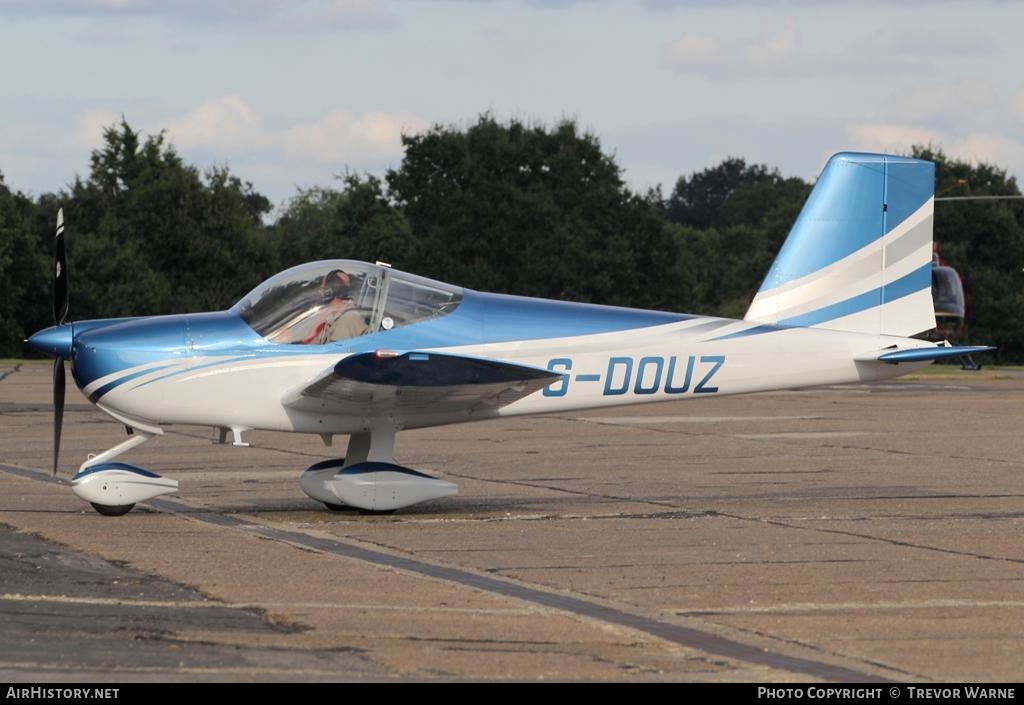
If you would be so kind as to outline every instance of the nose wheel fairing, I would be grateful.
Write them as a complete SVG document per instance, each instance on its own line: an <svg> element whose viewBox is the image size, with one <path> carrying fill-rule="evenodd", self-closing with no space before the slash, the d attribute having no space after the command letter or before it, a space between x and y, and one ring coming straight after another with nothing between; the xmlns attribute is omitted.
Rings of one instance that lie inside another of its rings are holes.
<svg viewBox="0 0 1024 705"><path fill-rule="evenodd" d="M135 428L128 428L133 433L126 440L103 452L89 457L81 466L70 482L75 495L88 502L101 514L107 516L120 516L129 512L136 503L149 500L161 495L178 492L178 480L167 478L137 466L112 459L152 438L155 434Z"/></svg>
<svg viewBox="0 0 1024 705"><path fill-rule="evenodd" d="M162 495L178 492L178 481L170 478L166 478L145 469L124 462L100 462L79 471L72 479L72 490L75 495L93 505L100 514L117 516L126 513L137 503Z"/></svg>

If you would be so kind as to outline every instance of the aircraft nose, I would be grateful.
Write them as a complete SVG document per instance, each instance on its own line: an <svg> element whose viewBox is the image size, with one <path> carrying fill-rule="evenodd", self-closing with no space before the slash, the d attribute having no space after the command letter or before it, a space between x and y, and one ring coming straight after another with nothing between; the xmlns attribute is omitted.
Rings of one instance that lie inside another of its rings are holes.
<svg viewBox="0 0 1024 705"><path fill-rule="evenodd" d="M72 325L60 325L50 327L39 331L32 335L26 342L38 351L55 357L70 358L73 339Z"/></svg>

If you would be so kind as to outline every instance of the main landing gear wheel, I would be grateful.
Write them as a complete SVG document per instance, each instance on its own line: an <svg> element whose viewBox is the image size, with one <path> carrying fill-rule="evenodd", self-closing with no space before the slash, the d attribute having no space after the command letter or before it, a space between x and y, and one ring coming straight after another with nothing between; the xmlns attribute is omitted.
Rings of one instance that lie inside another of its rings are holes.
<svg viewBox="0 0 1024 705"><path fill-rule="evenodd" d="M100 514L106 516L123 516L132 510L135 505L134 503L125 505L106 505L90 502L91 506Z"/></svg>
<svg viewBox="0 0 1024 705"><path fill-rule="evenodd" d="M389 514L398 509L421 502L457 494L457 488L454 484L412 469L397 465L392 461L396 429L387 422L371 420L371 429L351 435L345 457L325 460L308 467L300 477L300 486L307 496L323 504L331 511L358 510L364 515Z"/></svg>

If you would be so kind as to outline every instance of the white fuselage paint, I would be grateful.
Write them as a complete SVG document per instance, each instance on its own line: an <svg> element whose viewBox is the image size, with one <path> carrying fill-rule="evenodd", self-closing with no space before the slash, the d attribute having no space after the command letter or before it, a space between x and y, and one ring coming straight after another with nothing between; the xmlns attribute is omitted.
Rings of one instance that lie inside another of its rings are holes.
<svg viewBox="0 0 1024 705"><path fill-rule="evenodd" d="M155 362L97 380L84 389L87 394L118 377L143 372L106 393L97 404L120 420L153 426L188 424L324 434L356 433L369 429L372 421L389 423L398 428L414 428L488 418L557 412L832 384L865 382L895 377L926 366L928 362L894 365L853 359L893 345L903 349L931 346L921 340L811 328L800 328L715 340L751 328L750 322L697 318L675 323L602 334L435 348L434 352L481 357L564 372L566 377L505 407L482 406L470 412L443 416L419 415L384 420L299 410L285 406L281 400L345 357L327 346L318 346L315 353L241 358L176 357L164 366ZM715 321L723 324L708 332L706 324ZM687 368L692 365L687 384Z"/></svg>

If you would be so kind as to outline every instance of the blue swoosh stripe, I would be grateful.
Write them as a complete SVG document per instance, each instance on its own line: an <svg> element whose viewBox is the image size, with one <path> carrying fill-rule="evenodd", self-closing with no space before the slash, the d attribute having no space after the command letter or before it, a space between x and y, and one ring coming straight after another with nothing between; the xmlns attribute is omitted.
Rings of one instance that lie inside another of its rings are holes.
<svg viewBox="0 0 1024 705"><path fill-rule="evenodd" d="M780 321L778 325L808 327L856 313L896 300L931 286L931 262L889 284L825 307Z"/></svg>
<svg viewBox="0 0 1024 705"><path fill-rule="evenodd" d="M153 472L127 463L117 461L113 461L99 464L78 472L72 478L73 482L95 473L110 470L119 470L129 472L147 478L161 478L163 477Z"/></svg>
<svg viewBox="0 0 1024 705"><path fill-rule="evenodd" d="M709 342L738 338L769 333L787 329L791 326L765 324L710 339Z"/></svg>
<svg viewBox="0 0 1024 705"><path fill-rule="evenodd" d="M140 388L149 384L165 380L176 376L219 365L226 364L243 360L256 359L261 359L280 355L274 355L272 350L267 354L258 354L238 356L215 360L215 361L180 369L168 374L147 381L134 388Z"/></svg>
<svg viewBox="0 0 1024 705"><path fill-rule="evenodd" d="M144 369L125 375L102 386L92 392L88 398L90 402L95 403L102 397L110 391L124 383L144 375L164 369L172 365L164 365Z"/></svg>

